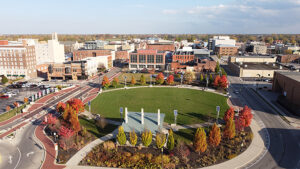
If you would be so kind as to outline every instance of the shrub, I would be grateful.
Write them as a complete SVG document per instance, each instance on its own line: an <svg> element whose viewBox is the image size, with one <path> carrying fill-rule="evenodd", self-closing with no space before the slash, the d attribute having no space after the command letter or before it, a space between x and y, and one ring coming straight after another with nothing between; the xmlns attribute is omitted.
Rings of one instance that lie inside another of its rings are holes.
<svg viewBox="0 0 300 169"><path fill-rule="evenodd" d="M185 83L188 84L192 83L192 82L195 78L195 76L193 72L186 72L183 77Z"/></svg>
<svg viewBox="0 0 300 169"><path fill-rule="evenodd" d="M167 83L168 85L172 85L174 82L174 76L173 75L169 75L167 79Z"/></svg>
<svg viewBox="0 0 300 169"><path fill-rule="evenodd" d="M174 135L172 129L169 129L169 133L167 143L167 147L169 150L173 150L174 148L174 144L175 146L174 141Z"/></svg>
<svg viewBox="0 0 300 169"><path fill-rule="evenodd" d="M102 82L102 86L105 86L103 87L108 88L110 84L110 82L107 76L104 76Z"/></svg>
<svg viewBox="0 0 300 169"><path fill-rule="evenodd" d="M141 85L145 85L146 84L146 80L143 74L142 74L140 78L140 81Z"/></svg>
<svg viewBox="0 0 300 169"><path fill-rule="evenodd" d="M202 152L206 151L207 147L206 134L203 128L198 128L195 134L193 145L195 149L196 152L200 152L204 153Z"/></svg>
<svg viewBox="0 0 300 169"><path fill-rule="evenodd" d="M147 147L151 144L152 140L152 134L150 130L146 129L142 132L141 138L142 136L142 141L143 145Z"/></svg>
<svg viewBox="0 0 300 169"><path fill-rule="evenodd" d="M214 125L213 125L209 135L209 142L211 145L216 147L217 146L218 146L221 140L221 136L220 129L216 124L215 122Z"/></svg>
<svg viewBox="0 0 300 169"><path fill-rule="evenodd" d="M224 137L227 138L231 139L234 138L236 133L235 132L235 124L233 119L229 119L226 123L226 125L224 131Z"/></svg>
<svg viewBox="0 0 300 169"><path fill-rule="evenodd" d="M61 90L62 88L62 86L60 85L58 85L56 86L58 90Z"/></svg>
<svg viewBox="0 0 300 169"><path fill-rule="evenodd" d="M166 141L166 135L164 133L158 132L160 133L156 133L156 144L157 148L160 148L158 149L163 148L164 145Z"/></svg>
<svg viewBox="0 0 300 169"><path fill-rule="evenodd" d="M133 130L129 133L130 135L130 144L134 146L137 144L137 136L134 130Z"/></svg>
<svg viewBox="0 0 300 169"><path fill-rule="evenodd" d="M120 145L122 145L126 144L126 136L124 130L122 126L120 126L118 130L117 138L117 142L118 141Z"/></svg>
<svg viewBox="0 0 300 169"><path fill-rule="evenodd" d="M11 107L10 106L6 106L6 111L10 111L11 109Z"/></svg>
<svg viewBox="0 0 300 169"><path fill-rule="evenodd" d="M6 84L8 81L7 77L3 75L2 76L1 83L4 84Z"/></svg>
<svg viewBox="0 0 300 169"><path fill-rule="evenodd" d="M29 100L27 97L24 97L24 103L27 104Z"/></svg>

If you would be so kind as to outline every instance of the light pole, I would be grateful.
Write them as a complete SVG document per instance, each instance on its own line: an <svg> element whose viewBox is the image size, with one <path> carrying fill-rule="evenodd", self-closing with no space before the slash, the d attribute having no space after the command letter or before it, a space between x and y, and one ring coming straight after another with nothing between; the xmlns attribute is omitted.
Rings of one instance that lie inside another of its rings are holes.
<svg viewBox="0 0 300 169"><path fill-rule="evenodd" d="M256 78L256 92L258 88L258 83ZM260 78L262 76L259 74L256 75Z"/></svg>
<svg viewBox="0 0 300 169"><path fill-rule="evenodd" d="M150 87L152 87L152 73L150 76Z"/></svg>
<svg viewBox="0 0 300 169"><path fill-rule="evenodd" d="M208 88L208 83L209 79L207 75L206 80L206 88Z"/></svg>
<svg viewBox="0 0 300 169"><path fill-rule="evenodd" d="M126 81L127 77L125 75L124 77L124 81L125 87L123 88L126 88Z"/></svg>

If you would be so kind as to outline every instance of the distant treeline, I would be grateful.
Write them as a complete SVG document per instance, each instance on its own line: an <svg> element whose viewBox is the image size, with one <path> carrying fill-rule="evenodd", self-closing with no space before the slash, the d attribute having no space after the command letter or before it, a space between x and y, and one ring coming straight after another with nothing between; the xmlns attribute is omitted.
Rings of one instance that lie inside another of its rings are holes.
<svg viewBox="0 0 300 169"><path fill-rule="evenodd" d="M191 42L195 40L201 40L206 41L216 35L222 35L223 34L215 34L215 35L211 34L121 34L65 34L58 34L59 41L76 41L81 42L93 40L125 40L137 38L141 38L156 37L161 38L167 40L177 40L175 41L187 40ZM299 44L300 42L300 34L262 34L258 35L254 34L231 34L230 37L237 40L237 42L247 42L248 40L253 41L263 41L267 43L271 43L275 40L282 40L284 44L288 43ZM51 39L51 34L34 34L36 35L30 34L19 34L17 35L1 35L0 40L7 40L12 41L16 40L20 38L28 38L39 39L39 41L45 41Z"/></svg>

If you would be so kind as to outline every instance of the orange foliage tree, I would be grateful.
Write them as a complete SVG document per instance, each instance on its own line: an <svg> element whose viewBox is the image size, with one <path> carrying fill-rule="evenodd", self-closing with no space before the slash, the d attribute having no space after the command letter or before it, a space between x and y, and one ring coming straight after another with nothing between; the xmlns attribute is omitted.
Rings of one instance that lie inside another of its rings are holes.
<svg viewBox="0 0 300 169"><path fill-rule="evenodd" d="M163 84L164 82L164 77L163 73L160 72L157 76L156 79L156 83L159 84Z"/></svg>
<svg viewBox="0 0 300 169"><path fill-rule="evenodd" d="M19 103L17 102L15 102L13 103L15 107L19 107Z"/></svg>
<svg viewBox="0 0 300 169"><path fill-rule="evenodd" d="M226 89L228 86L227 77L225 75L221 75L223 76L219 79L219 83L218 81L220 87L224 89Z"/></svg>
<svg viewBox="0 0 300 169"><path fill-rule="evenodd" d="M194 137L194 140L193 145L195 149L196 152L200 152L204 153L202 152L206 151L207 147L207 143L206 134L203 128L198 128Z"/></svg>
<svg viewBox="0 0 300 169"><path fill-rule="evenodd" d="M69 104L72 108L73 109L75 110L77 114L84 111L84 105L82 101L81 100L77 98L74 98L69 100L68 99L67 104Z"/></svg>
<svg viewBox="0 0 300 169"><path fill-rule="evenodd" d="M235 114L234 110L231 106L225 113L223 119L223 120L227 122L229 119L233 119L234 118L234 114Z"/></svg>
<svg viewBox="0 0 300 169"><path fill-rule="evenodd" d="M56 111L60 113L63 113L66 107L66 104L62 102L58 102L57 106L56 107Z"/></svg>
<svg viewBox="0 0 300 169"><path fill-rule="evenodd" d="M246 127L250 126L253 116L251 112L251 110L246 104L243 109L240 111L239 116L240 117L244 119L245 120L244 127Z"/></svg>
<svg viewBox="0 0 300 169"><path fill-rule="evenodd" d="M220 128L216 125L216 123L213 124L215 125L213 125L209 135L209 142L211 145L216 147L217 146L220 144L221 138Z"/></svg>
<svg viewBox="0 0 300 169"><path fill-rule="evenodd" d="M44 122L42 123L47 124L56 124L57 120L57 118L51 114L47 114L44 119Z"/></svg>
<svg viewBox="0 0 300 169"><path fill-rule="evenodd" d="M135 85L136 84L136 80L135 80L134 76L132 76L131 81L131 85Z"/></svg>
<svg viewBox="0 0 300 169"><path fill-rule="evenodd" d="M172 85L174 82L174 76L173 75L169 75L167 79L167 84Z"/></svg>
<svg viewBox="0 0 300 169"><path fill-rule="evenodd" d="M220 76L218 75L217 75L214 80L213 85L215 87L219 87Z"/></svg>
<svg viewBox="0 0 300 169"><path fill-rule="evenodd" d="M226 124L223 135L225 138L229 138L230 139L234 138L236 134L235 132L236 128L235 130L235 124L233 119L229 119L226 123Z"/></svg>
<svg viewBox="0 0 300 169"><path fill-rule="evenodd" d="M10 106L6 106L6 111L10 111L11 109L11 107Z"/></svg>
<svg viewBox="0 0 300 169"><path fill-rule="evenodd" d="M27 97L24 97L24 103L26 103L27 104L29 100Z"/></svg>
<svg viewBox="0 0 300 169"><path fill-rule="evenodd" d="M109 87L110 83L110 82L107 76L104 76L102 82L102 86L107 87L105 88Z"/></svg>

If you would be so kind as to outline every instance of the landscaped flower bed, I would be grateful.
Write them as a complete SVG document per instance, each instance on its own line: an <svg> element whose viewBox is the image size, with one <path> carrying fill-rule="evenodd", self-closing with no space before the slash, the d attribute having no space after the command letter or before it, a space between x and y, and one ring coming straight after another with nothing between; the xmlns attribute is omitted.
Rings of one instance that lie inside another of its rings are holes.
<svg viewBox="0 0 300 169"><path fill-rule="evenodd" d="M250 144L253 136L250 127L246 127L244 131L240 132L232 139L227 139L223 138L218 146L213 146L208 144L205 152L201 153L195 151L193 144L189 144L182 142L176 144L174 150L169 150L165 146L163 149L163 168L194 168L208 166L223 162L227 160L235 157L245 151ZM135 146L128 145L120 146L116 146L115 140L110 141L99 145L92 150L79 164L82 165L108 167L131 168L160 168L162 164L161 157L161 149L156 148L154 139L149 147ZM137 144L141 144L141 140L138 140ZM126 132L127 138L130 135Z"/></svg>

